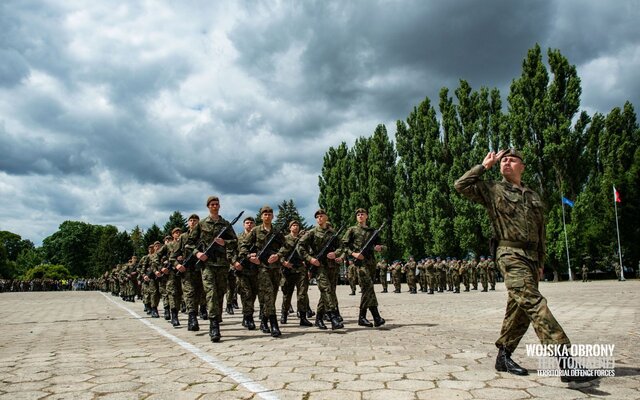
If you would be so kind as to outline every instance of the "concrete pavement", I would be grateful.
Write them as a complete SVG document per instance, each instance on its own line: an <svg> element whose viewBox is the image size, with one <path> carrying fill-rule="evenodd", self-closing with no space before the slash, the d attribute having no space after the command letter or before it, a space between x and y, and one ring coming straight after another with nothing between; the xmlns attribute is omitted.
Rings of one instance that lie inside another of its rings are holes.
<svg viewBox="0 0 640 400"><path fill-rule="evenodd" d="M519 377L494 371L495 345L506 303L506 289L499 283L495 292L446 293L433 295L401 293L378 294L381 314L388 322L381 328L364 328L357 325L358 296L350 296L347 285L337 288L346 329L332 332L300 327L293 314L287 325L281 325L283 337L274 339L257 331L250 332L241 327L241 314L223 316L221 343L210 343L206 322L201 322L201 332L186 331L186 315L180 314L182 327L175 329L163 319L152 319L142 312L142 302L129 303L107 294L87 292L0 293L0 399L341 399L519 399L542 398L567 399L599 398L610 399L640 399L640 281L626 281L542 283L541 290L548 300L551 309L574 343L615 345L615 376L577 385L562 384L557 377L537 377L538 358L526 356L525 344L539 343L531 327L513 358L532 373L528 377ZM317 303L318 289L314 285L310 289L312 305Z"/></svg>

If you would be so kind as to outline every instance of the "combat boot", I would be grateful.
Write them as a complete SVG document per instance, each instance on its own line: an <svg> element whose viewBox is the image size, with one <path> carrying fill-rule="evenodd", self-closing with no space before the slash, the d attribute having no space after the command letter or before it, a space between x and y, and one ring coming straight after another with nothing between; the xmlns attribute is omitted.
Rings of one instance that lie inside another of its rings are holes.
<svg viewBox="0 0 640 400"><path fill-rule="evenodd" d="M322 330L326 330L327 328L323 320L323 313L318 312L316 316L315 325L317 327Z"/></svg>
<svg viewBox="0 0 640 400"><path fill-rule="evenodd" d="M433 288L430 288L428 292L428 294L429 294L433 295L434 293L434 292Z"/></svg>
<svg viewBox="0 0 640 400"><path fill-rule="evenodd" d="M277 315L274 314L269 316L269 320L271 328L270 332L272 337L277 337L281 336L281 332L278 325Z"/></svg>
<svg viewBox="0 0 640 400"><path fill-rule="evenodd" d="M315 316L316 315L314 311L310 309L309 308L306 312L306 314L307 318L311 318Z"/></svg>
<svg viewBox="0 0 640 400"><path fill-rule="evenodd" d="M352 289L351 293L348 295L355 296L356 294L355 290Z"/></svg>
<svg viewBox="0 0 640 400"><path fill-rule="evenodd" d="M290 314L294 313L294 310L292 305L290 305L288 312L288 314Z"/></svg>
<svg viewBox="0 0 640 400"><path fill-rule="evenodd" d="M288 312L284 310L281 313L280 323L285 324L287 323L288 316Z"/></svg>
<svg viewBox="0 0 640 400"><path fill-rule="evenodd" d="M488 292L488 289L486 288L484 288L480 291L483 292Z"/></svg>
<svg viewBox="0 0 640 400"><path fill-rule="evenodd" d="M495 286L491 286L490 290L495 291Z"/></svg>
<svg viewBox="0 0 640 400"><path fill-rule="evenodd" d="M495 367L496 370L502 372L507 372L511 374L523 376L529 375L527 369L520 367L516 362L511 359L511 353L503 347L500 347L496 360Z"/></svg>
<svg viewBox="0 0 640 400"><path fill-rule="evenodd" d="M199 325L196 312L189 312L188 315L188 331L199 331Z"/></svg>
<svg viewBox="0 0 640 400"><path fill-rule="evenodd" d="M234 310L232 304L228 303L227 303L225 311L226 311L226 313L230 315L234 315Z"/></svg>
<svg viewBox="0 0 640 400"><path fill-rule="evenodd" d="M232 303L232 307L235 309L239 309L239 307L237 297L233 299Z"/></svg>
<svg viewBox="0 0 640 400"><path fill-rule="evenodd" d="M367 310L367 308L360 308L358 323L359 326L372 327L373 327L373 323L367 320L366 316Z"/></svg>
<svg viewBox="0 0 640 400"><path fill-rule="evenodd" d="M181 309L179 310L183 313L186 313L187 309L186 308L186 303L183 302L181 305Z"/></svg>
<svg viewBox="0 0 640 400"><path fill-rule="evenodd" d="M344 321L342 317L338 306L336 306L335 315L338 321L338 322L342 323Z"/></svg>
<svg viewBox="0 0 640 400"><path fill-rule="evenodd" d="M164 310L164 319L168 321L172 318L171 317L169 307L165 307Z"/></svg>
<svg viewBox="0 0 640 400"><path fill-rule="evenodd" d="M151 307L151 318L158 318L161 316L159 316L157 307Z"/></svg>
<svg viewBox="0 0 640 400"><path fill-rule="evenodd" d="M146 314L150 314L150 312L151 312L149 307L148 304L144 303L144 311Z"/></svg>
<svg viewBox="0 0 640 400"><path fill-rule="evenodd" d="M261 331L266 334L270 333L270 330L268 324L268 317L266 316L262 316L261 318L261 322L260 327Z"/></svg>
<svg viewBox="0 0 640 400"><path fill-rule="evenodd" d="M300 313L300 326L313 326L313 324L308 320L306 315L304 314L306 313Z"/></svg>
<svg viewBox="0 0 640 400"><path fill-rule="evenodd" d="M180 323L178 317L178 309L175 308L170 310L171 314L171 324L175 327L180 326Z"/></svg>
<svg viewBox="0 0 640 400"><path fill-rule="evenodd" d="M380 316L379 312L377 307L369 307L369 311L370 310L374 320L374 326L377 327L384 325L386 321Z"/></svg>
<svg viewBox="0 0 640 400"><path fill-rule="evenodd" d="M244 326L249 330L255 330L256 328L254 320L252 314L248 314L244 316Z"/></svg>
<svg viewBox="0 0 640 400"><path fill-rule="evenodd" d="M385 288L384 287L381 293L388 293L388 290Z"/></svg>
<svg viewBox="0 0 640 400"><path fill-rule="evenodd" d="M329 317L331 322L332 330L340 329L344 328L344 327L343 323L338 320L336 312L335 311L333 312L329 312L327 313Z"/></svg>
<svg viewBox="0 0 640 400"><path fill-rule="evenodd" d="M208 316L208 312L207 307L205 304L201 304L199 307L199 311L200 319L205 320L209 319Z"/></svg>
<svg viewBox="0 0 640 400"><path fill-rule="evenodd" d="M557 356L560 371L561 369L561 382L566 383L572 382L579 383L587 382L599 378L592 370L586 368L574 360L569 354L569 350L566 345L562 345L562 350L561 354L568 354L565 356Z"/></svg>
<svg viewBox="0 0 640 400"><path fill-rule="evenodd" d="M212 318L208 321L210 321L210 330L209 334L212 342L219 342L221 338L219 323L217 319L218 318Z"/></svg>

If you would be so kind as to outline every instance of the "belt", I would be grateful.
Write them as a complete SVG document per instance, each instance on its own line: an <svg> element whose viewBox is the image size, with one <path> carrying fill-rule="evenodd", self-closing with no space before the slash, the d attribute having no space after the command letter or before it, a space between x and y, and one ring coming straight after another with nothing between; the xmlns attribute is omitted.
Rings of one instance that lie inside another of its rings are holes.
<svg viewBox="0 0 640 400"><path fill-rule="evenodd" d="M538 249L538 243L536 242L523 242L504 240L499 240L498 245L498 247L510 247L524 249L522 250L537 251Z"/></svg>

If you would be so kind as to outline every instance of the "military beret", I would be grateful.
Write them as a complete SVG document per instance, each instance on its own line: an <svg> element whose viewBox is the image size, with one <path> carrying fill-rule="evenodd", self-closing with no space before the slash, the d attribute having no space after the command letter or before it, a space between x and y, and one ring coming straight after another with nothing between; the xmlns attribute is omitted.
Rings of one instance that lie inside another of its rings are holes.
<svg viewBox="0 0 640 400"><path fill-rule="evenodd" d="M243 223L249 221L254 222L255 224L255 219L253 217L250 216L246 217L243 221Z"/></svg>
<svg viewBox="0 0 640 400"><path fill-rule="evenodd" d="M299 226L300 226L300 225L299 221L295 220L293 220L289 222L288 227L290 228L295 224Z"/></svg>
<svg viewBox="0 0 640 400"><path fill-rule="evenodd" d="M197 214L193 214L191 215L190 215L188 219L190 220L193 219L198 220L200 219L198 215Z"/></svg>
<svg viewBox="0 0 640 400"><path fill-rule="evenodd" d="M273 209L268 205L264 205L260 210L260 214L267 212L268 213L273 213Z"/></svg>
<svg viewBox="0 0 640 400"><path fill-rule="evenodd" d="M155 246L156 245L160 245L161 247L162 243L158 241L156 241L152 244Z"/></svg>
<svg viewBox="0 0 640 400"><path fill-rule="evenodd" d="M314 213L314 218L317 218L319 214L320 215L327 215L326 211L324 209L320 208Z"/></svg>
<svg viewBox="0 0 640 400"><path fill-rule="evenodd" d="M364 213L368 215L368 211L364 208L359 208L357 209L356 209L355 213L356 215L360 213Z"/></svg>
<svg viewBox="0 0 640 400"><path fill-rule="evenodd" d="M207 208L211 202L214 201L218 201L219 203L219 198L216 196L209 196L207 199L206 204Z"/></svg>
<svg viewBox="0 0 640 400"><path fill-rule="evenodd" d="M164 237L164 241L171 241L173 238L170 236L168 235Z"/></svg>
<svg viewBox="0 0 640 400"><path fill-rule="evenodd" d="M181 234L182 230L182 229L178 227L176 227L172 229L171 233L172 235L177 232L180 232Z"/></svg>
<svg viewBox="0 0 640 400"><path fill-rule="evenodd" d="M501 158L501 159L506 156L514 157L519 159L523 162L523 158L520 152L513 148L510 148L505 152Z"/></svg>
<svg viewBox="0 0 640 400"><path fill-rule="evenodd" d="M152 244L148 246L148 249L152 249L154 246L154 244Z"/></svg>

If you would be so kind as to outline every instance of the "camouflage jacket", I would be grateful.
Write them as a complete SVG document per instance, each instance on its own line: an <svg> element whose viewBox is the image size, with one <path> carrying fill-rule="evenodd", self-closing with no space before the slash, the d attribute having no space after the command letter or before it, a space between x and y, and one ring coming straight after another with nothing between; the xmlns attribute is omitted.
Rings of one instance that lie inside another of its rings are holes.
<svg viewBox="0 0 640 400"><path fill-rule="evenodd" d="M366 228L359 225L354 225L356 226L349 227L342 238L342 244L341 253L346 256L351 257L351 253L359 252L369 239L376 229L368 226ZM374 250L374 246L380 244L380 236L378 235L369 246L367 250L364 254L364 259L356 263L356 265L360 265L375 266Z"/></svg>
<svg viewBox="0 0 640 400"><path fill-rule="evenodd" d="M184 247L186 248L185 254L190 251L195 257L198 252L204 252L206 249L214 240L222 230L226 227L225 231L221 238L225 241L224 246L214 245L211 250L205 265L228 268L229 264L234 262L237 257L237 248L238 242L236 234L229 222L221 216L215 221L209 215L198 223L194 228L189 231Z"/></svg>
<svg viewBox="0 0 640 400"><path fill-rule="evenodd" d="M319 226L315 226L302 236L298 244L298 250L301 256L305 261L310 262L311 259L316 257L330 239L336 232L332 227L328 226L324 229ZM336 238L326 253L334 251L340 244L340 239ZM329 267L329 262L326 258L326 254L320 261L322 267Z"/></svg>
<svg viewBox="0 0 640 400"><path fill-rule="evenodd" d="M512 246L499 246L498 254L507 252L524 256L536 261L542 266L545 254L545 228L543 212L543 204L538 194L524 185L520 189L504 179L500 182L492 181L486 181L481 178L485 171L484 165L476 165L455 182L455 187L458 192L475 202L479 203L487 209L492 225L494 237L499 240L527 244L529 249Z"/></svg>
<svg viewBox="0 0 640 400"><path fill-rule="evenodd" d="M253 228L250 233L244 235L241 242L240 241L238 258L241 259L248 257L252 253L258 253L264 250L263 255L261 258L261 266L268 268L275 268L281 266L280 262L286 251L284 247L285 241L284 236L274 225L270 231L261 224ZM280 259L272 264L268 264L266 261L268 257L273 254L277 254ZM275 236L269 245L267 249L263 249L273 232Z"/></svg>

